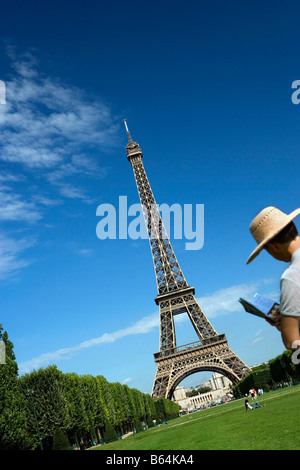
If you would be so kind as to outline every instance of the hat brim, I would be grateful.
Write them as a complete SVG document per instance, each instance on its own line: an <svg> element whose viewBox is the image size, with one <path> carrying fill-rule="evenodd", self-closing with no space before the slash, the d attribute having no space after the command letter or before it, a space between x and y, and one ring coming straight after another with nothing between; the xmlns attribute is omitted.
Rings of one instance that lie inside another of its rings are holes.
<svg viewBox="0 0 300 470"><path fill-rule="evenodd" d="M287 220L286 218L286 222L271 234L259 244L257 246L253 251L249 257L246 263L247 264L248 264L253 261L264 248L267 243L269 242L295 218L296 216L300 214L300 208L294 211L290 214L289 215Z"/></svg>

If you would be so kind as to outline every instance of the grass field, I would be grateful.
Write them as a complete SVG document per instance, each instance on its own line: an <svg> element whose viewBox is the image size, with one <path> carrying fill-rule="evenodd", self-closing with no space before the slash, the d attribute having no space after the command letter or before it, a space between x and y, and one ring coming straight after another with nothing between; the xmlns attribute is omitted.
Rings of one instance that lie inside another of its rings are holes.
<svg viewBox="0 0 300 470"><path fill-rule="evenodd" d="M174 419L165 424L111 443L94 448L93 450L235 450L300 450L300 384L271 392L265 393L262 398L258 398L259 403L266 406L245 412L244 399L231 402Z"/></svg>

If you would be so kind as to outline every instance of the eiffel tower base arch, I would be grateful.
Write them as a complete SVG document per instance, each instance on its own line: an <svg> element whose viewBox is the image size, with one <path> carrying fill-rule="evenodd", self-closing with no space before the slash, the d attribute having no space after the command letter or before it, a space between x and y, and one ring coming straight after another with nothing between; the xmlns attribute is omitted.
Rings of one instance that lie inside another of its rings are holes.
<svg viewBox="0 0 300 470"><path fill-rule="evenodd" d="M186 377L194 373L204 371L211 371L220 373L228 378L234 384L238 383L242 378L250 373L251 369L229 348L226 337L222 334L208 339L201 342L193 343L154 354L157 369L152 390L152 399L164 398L171 399L174 391L178 384Z"/></svg>

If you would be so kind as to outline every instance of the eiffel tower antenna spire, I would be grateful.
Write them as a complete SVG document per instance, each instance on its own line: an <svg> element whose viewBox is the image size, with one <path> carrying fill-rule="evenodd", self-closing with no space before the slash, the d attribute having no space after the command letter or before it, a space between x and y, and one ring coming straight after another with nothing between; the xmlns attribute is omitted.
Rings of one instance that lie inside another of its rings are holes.
<svg viewBox="0 0 300 470"><path fill-rule="evenodd" d="M194 297L195 291L194 287L189 286L182 272L166 232L147 177L142 160L143 154L138 144L132 141L127 125L126 120L124 120L128 141L126 148L127 157L132 166L141 204L144 209L144 217L147 228L156 277L158 293L155 300L160 310L160 351L154 354L157 369L152 391L152 398L171 398L176 387L185 377L198 371L210 370L227 376L234 384L250 372L249 367L229 348L225 334L218 335ZM177 347L173 315L187 313L198 337L199 341Z"/></svg>
<svg viewBox="0 0 300 470"><path fill-rule="evenodd" d="M128 131L127 120L125 119L123 120L125 127L128 137L128 143L133 143L129 130Z"/></svg>

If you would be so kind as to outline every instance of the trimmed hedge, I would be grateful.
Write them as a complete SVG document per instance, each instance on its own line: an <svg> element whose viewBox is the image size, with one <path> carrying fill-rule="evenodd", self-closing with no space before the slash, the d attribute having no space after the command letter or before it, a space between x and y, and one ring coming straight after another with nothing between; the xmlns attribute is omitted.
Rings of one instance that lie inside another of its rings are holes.
<svg viewBox="0 0 300 470"><path fill-rule="evenodd" d="M248 394L250 389L253 388L257 389L261 387L264 391L268 391L276 386L277 383L289 381L300 381L300 364L294 364L292 360L293 351L284 351L284 353L271 360L267 363L265 363L253 368L251 373L245 377L236 385L231 388L235 397L236 398L240 398Z"/></svg>

